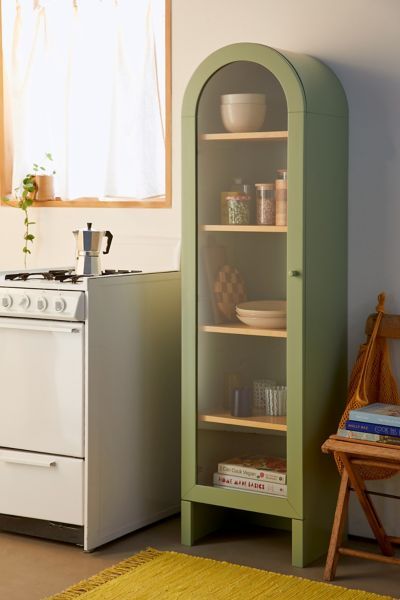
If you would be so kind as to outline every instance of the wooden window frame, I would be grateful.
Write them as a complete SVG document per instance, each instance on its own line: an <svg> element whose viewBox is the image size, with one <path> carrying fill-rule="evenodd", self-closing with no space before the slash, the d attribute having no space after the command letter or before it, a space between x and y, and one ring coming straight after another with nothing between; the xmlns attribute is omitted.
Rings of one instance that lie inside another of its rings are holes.
<svg viewBox="0 0 400 600"><path fill-rule="evenodd" d="M161 208L172 208L171 141L171 99L172 95L171 50L171 0L165 0L165 104L165 195L155 197L154 199L138 200L133 199L124 201L112 200L100 200L96 198L84 197L73 200L63 200L59 199L48 201L33 201L33 207L46 208ZM3 83L2 24L2 17L1 4L3 0L0 0L0 170L0 198L6 195L5 176L5 160L6 160L4 114ZM1 202L2 206L17 206L17 201Z"/></svg>

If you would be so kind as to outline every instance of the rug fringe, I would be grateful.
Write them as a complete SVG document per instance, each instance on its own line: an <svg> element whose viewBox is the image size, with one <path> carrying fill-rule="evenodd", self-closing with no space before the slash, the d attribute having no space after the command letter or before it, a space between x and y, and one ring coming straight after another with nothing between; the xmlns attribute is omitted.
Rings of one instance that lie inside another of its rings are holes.
<svg viewBox="0 0 400 600"><path fill-rule="evenodd" d="M86 580L80 582L74 585L62 592L42 600L73 600L83 594L94 589L99 586L144 564L160 556L163 552L152 548L148 548L123 561L113 566L102 571Z"/></svg>

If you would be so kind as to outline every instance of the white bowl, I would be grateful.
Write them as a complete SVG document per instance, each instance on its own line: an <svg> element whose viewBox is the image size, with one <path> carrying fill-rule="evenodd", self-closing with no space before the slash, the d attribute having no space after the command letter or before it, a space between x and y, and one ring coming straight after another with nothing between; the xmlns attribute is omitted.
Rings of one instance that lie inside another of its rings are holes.
<svg viewBox="0 0 400 600"><path fill-rule="evenodd" d="M259 131L264 123L266 112L266 104L248 103L234 103L232 104L221 104L221 115L223 124L226 130L233 133L248 132Z"/></svg>
<svg viewBox="0 0 400 600"><path fill-rule="evenodd" d="M229 94L221 95L221 104L247 103L252 104L266 104L266 98L265 94L253 93L242 93L238 94Z"/></svg>
<svg viewBox="0 0 400 600"><path fill-rule="evenodd" d="M286 329L286 316L260 316L256 317L252 316L248 316L237 314L237 318L242 322L250 327L270 329Z"/></svg>
<svg viewBox="0 0 400 600"><path fill-rule="evenodd" d="M226 94L221 96L221 115L223 124L226 130L233 133L257 131L262 127L266 113L266 108L265 94L249 93L243 93L241 94Z"/></svg>
<svg viewBox="0 0 400 600"><path fill-rule="evenodd" d="M244 302L237 304L236 309L237 314L257 317L260 316L282 316L286 315L287 306L287 302L283 300L260 300L258 301L254 301Z"/></svg>

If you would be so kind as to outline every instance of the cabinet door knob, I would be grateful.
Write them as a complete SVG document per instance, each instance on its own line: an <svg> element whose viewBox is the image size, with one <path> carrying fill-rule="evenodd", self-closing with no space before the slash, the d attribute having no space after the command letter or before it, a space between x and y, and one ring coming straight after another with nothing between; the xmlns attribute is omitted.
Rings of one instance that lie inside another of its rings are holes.
<svg viewBox="0 0 400 600"><path fill-rule="evenodd" d="M289 276L292 277L296 277L300 276L300 271L296 270L289 270Z"/></svg>

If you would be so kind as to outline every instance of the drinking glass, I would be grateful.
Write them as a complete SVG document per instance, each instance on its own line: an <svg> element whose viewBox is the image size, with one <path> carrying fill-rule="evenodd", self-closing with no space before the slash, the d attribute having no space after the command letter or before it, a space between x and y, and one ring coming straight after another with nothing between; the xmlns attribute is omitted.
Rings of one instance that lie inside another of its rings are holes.
<svg viewBox="0 0 400 600"><path fill-rule="evenodd" d="M269 387L266 391L266 410L265 414L271 416L282 416L286 415L287 393L287 386L275 386L277 385Z"/></svg>
<svg viewBox="0 0 400 600"><path fill-rule="evenodd" d="M253 411L255 415L266 415L266 394L267 390L273 386L276 386L276 381L269 379L262 379L253 381Z"/></svg>

